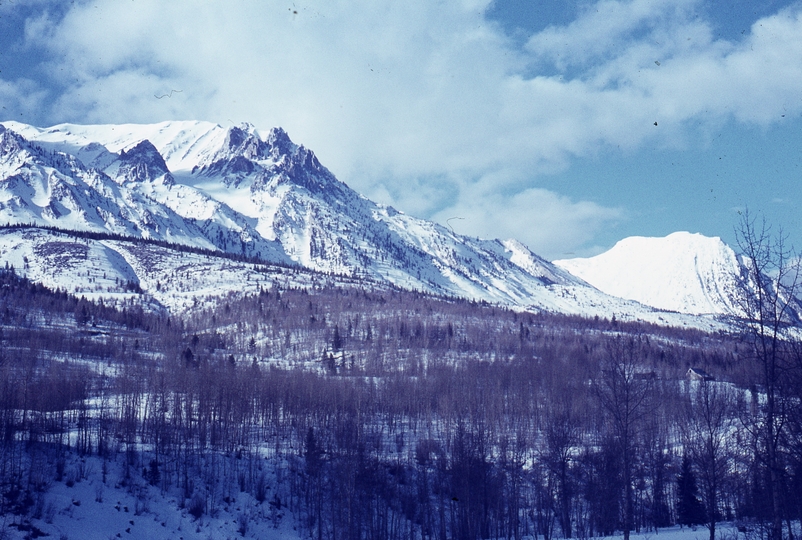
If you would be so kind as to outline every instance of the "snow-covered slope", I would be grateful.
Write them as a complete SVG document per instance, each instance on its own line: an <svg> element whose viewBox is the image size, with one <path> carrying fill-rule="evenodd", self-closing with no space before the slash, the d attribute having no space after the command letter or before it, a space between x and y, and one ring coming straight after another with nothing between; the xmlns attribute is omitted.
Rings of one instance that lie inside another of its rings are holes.
<svg viewBox="0 0 802 540"><path fill-rule="evenodd" d="M11 121L0 124L0 224L30 224L159 240L248 257L427 292L557 312L666 322L664 314L627 300L611 298L565 270L541 258L517 241L484 240L459 235L438 224L414 218L387 206L371 202L334 177L306 147L294 144L280 127L262 133L249 124L227 128L206 122L166 122L148 125L60 125L43 129ZM115 247L115 255L105 253L112 245L106 242L86 253L113 261L125 260L130 267L117 276L117 283L134 278L144 284L159 282L155 294L161 304L176 307L185 303L168 299L162 287L165 276L156 270L135 267L129 257ZM17 243L17 250L33 250L27 266L33 278L45 282L56 280L53 265L38 262L35 250L52 241L9 230L3 242ZM213 288L221 294L241 288L240 278L226 274ZM92 288L79 280L77 288ZM9 250L1 258L9 261ZM126 266L109 262L114 268Z"/></svg>
<svg viewBox="0 0 802 540"><path fill-rule="evenodd" d="M24 223L51 226L73 230L106 232L128 236L155 239L203 248L239 253L281 262L289 262L280 246L274 241L265 240L256 233L244 217L200 192L176 184L159 152L147 141L136 141L132 147L113 155L97 143L89 143L75 154L91 160L92 166L88 166L77 156L60 151L53 143L44 146L29 141L15 132L0 125L0 221L5 224ZM93 166L102 163L102 170Z"/></svg>
<svg viewBox="0 0 802 540"><path fill-rule="evenodd" d="M295 145L280 127L261 134L250 125L227 128L204 122L168 122L150 125L81 126L66 124L44 129L6 121L3 137L9 141L3 173L7 201L24 200L24 204L8 205L0 215L5 222L43 224L83 230L103 230L133 236L164 239L175 242L253 256L270 261L291 262L319 271L365 276L407 288L518 305L539 304L551 285L584 286L576 278L539 258L518 242L488 241L457 235L440 225L415 218L365 199L333 176L306 147ZM82 195L68 193L74 204L56 213L47 209L59 204L66 190L49 187L54 182L78 184ZM13 178L38 178L39 185L20 194ZM120 216L111 215L113 207L130 208ZM71 164L66 168L53 166L60 160Z"/></svg>
<svg viewBox="0 0 802 540"><path fill-rule="evenodd" d="M294 144L280 127L261 135L250 125L228 128L201 122L173 122L151 125L90 126L60 125L45 130L10 122L5 125L47 149L71 154L101 170L128 191L158 203L202 229L203 237L221 250L252 255L281 262L291 261L319 271L371 276L403 287L507 303L526 304L549 284L573 284L577 280L543 260L518 243L481 240L460 236L437 224L417 219L365 199L336 179L308 149ZM93 222L85 227L104 227ZM237 234L239 243L229 238Z"/></svg>
<svg viewBox="0 0 802 540"><path fill-rule="evenodd" d="M556 265L579 277L607 294L636 301L656 308L694 314L737 315L741 313L738 303L737 289L744 275L740 261L734 251L717 237L712 238L686 232L677 232L662 238L632 237L621 240L608 251L594 257L553 261Z"/></svg>
<svg viewBox="0 0 802 540"><path fill-rule="evenodd" d="M35 282L92 300L102 300L118 304L134 302L156 311L165 309L177 313L196 308L203 308L231 297L253 294L276 287L313 289L323 287L352 287L363 286L380 291L385 284L273 265L256 264L197 252L179 251L150 243L110 239L77 238L71 234L28 227L15 228L0 228L0 263L12 266L17 273Z"/></svg>

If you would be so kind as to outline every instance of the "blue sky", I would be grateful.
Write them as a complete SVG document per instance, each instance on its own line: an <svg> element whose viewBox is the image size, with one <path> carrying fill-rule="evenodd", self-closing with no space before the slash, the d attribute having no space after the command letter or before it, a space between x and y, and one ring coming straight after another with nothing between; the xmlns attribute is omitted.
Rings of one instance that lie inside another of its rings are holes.
<svg viewBox="0 0 802 540"><path fill-rule="evenodd" d="M591 255L630 235L661 236L683 229L734 241L733 230L744 207L785 229L796 246L802 247L802 203L802 6L796 2L669 0L570 1L460 0L451 2L358 0L205 2L144 0L0 1L0 117L43 126L59 123L153 122L171 119L204 119L227 125L248 121L263 129L280 124L296 142L309 146L338 177L368 197L417 216L450 223L458 232L489 238L517 238L547 258Z"/></svg>

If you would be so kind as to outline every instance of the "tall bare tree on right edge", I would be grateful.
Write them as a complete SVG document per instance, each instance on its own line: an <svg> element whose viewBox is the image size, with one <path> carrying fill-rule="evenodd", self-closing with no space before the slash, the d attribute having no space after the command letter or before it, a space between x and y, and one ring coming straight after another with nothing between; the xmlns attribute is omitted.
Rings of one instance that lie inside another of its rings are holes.
<svg viewBox="0 0 802 540"><path fill-rule="evenodd" d="M770 517L769 540L782 540L783 500L783 484L786 472L782 451L788 417L792 404L789 398L789 382L793 380L792 367L793 346L799 335L799 306L797 298L801 287L800 263L794 252L787 244L787 236L781 230L774 235L765 219L757 220L745 211L736 230L738 248L742 252L745 274L740 284L739 299L743 317L743 334L748 343L755 369L754 379L764 397L756 401L757 409L748 426L757 440L758 458L766 468L766 487L767 507Z"/></svg>

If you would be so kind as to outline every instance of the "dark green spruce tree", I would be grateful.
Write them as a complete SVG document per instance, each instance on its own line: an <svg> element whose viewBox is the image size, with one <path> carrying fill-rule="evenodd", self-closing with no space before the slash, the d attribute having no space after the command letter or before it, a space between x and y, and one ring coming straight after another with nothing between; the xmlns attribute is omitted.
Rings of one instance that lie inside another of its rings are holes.
<svg viewBox="0 0 802 540"><path fill-rule="evenodd" d="M678 499L677 503L678 519L679 524L689 526L702 524L706 522L706 512L704 506L698 497L698 489L695 475L692 469L690 459L684 455L682 462L680 474L677 477L678 488L677 495Z"/></svg>

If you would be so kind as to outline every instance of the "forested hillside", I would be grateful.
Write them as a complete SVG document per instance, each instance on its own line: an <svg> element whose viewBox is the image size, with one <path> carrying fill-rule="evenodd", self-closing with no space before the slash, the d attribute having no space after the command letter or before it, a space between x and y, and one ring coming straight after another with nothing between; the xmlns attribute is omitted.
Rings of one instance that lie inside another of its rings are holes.
<svg viewBox="0 0 802 540"><path fill-rule="evenodd" d="M271 514L276 523L295 518L300 534L318 538L466 538L585 537L685 523L713 523L726 518L770 530L776 512L788 525L802 513L802 461L796 436L800 434L799 385L782 383L775 388L776 447L765 445L766 389L748 332L716 335L620 321L510 311L487 304L398 291L373 292L357 288L268 289L181 317L148 313L133 305L116 309L35 286L6 269L2 274L2 392L0 396L3 512L19 522L47 526L46 502L54 483L81 481L81 457L103 460L103 481L147 499L149 493L169 494L194 520L213 515L245 492L264 508L263 513L242 513L240 532L247 537L250 522ZM798 357L783 349L783 368L794 377ZM714 375L716 381L688 381L689 367Z"/></svg>

